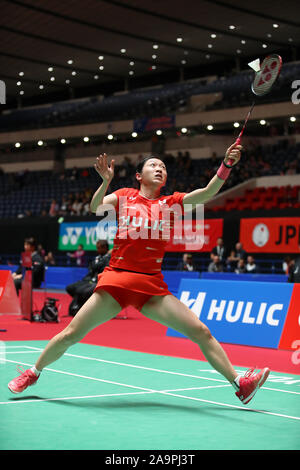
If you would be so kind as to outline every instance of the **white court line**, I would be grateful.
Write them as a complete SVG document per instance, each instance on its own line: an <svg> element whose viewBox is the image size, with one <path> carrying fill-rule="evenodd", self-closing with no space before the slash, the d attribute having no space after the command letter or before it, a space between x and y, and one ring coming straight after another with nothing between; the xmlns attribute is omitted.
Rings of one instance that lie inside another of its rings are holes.
<svg viewBox="0 0 300 470"><path fill-rule="evenodd" d="M0 402L0 406L1 405L24 403L55 401L64 400L71 400L91 398L100 398L120 396L140 395L143 394L150 394L159 393L156 391L143 391L139 392L129 392L109 394L90 395L82 396L63 397L43 399L35 398L37 399L27 399L14 401L4 402ZM197 387L178 389L165 390L158 392L160 393L186 391L193 390L197 390L209 388L227 387L231 385L218 385L216 386L201 387Z"/></svg>
<svg viewBox="0 0 300 470"><path fill-rule="evenodd" d="M38 351L6 351L6 354L26 354L35 353Z"/></svg>
<svg viewBox="0 0 300 470"><path fill-rule="evenodd" d="M162 373L181 376L186 377L195 378L204 380L208 380L220 382L228 384L228 381L223 379L219 379L211 377L206 377L195 375L176 372L169 371L153 368L143 366L139 366L126 363L122 363L113 361L105 360L97 358L89 357L78 355L67 353L65 353L64 356L72 357L99 362L117 365L146 370ZM267 387L262 387L267 390L285 393L300 395L300 392L285 390ZM43 349L30 346L22 346L29 349L33 349L36 351L43 351Z"/></svg>
<svg viewBox="0 0 300 470"><path fill-rule="evenodd" d="M126 384L111 381L92 377L85 376L73 373L47 368L43 369L45 370L52 371L58 373L64 374L96 381L118 385L140 390L148 392L156 393L169 396L175 396L173 397L188 399L188 400L214 404L231 408L243 410L248 410L264 414L280 417L296 420L300 420L300 417L298 417L282 414L260 410L255 409L244 406L244 407L229 404L221 402L216 402L214 401L180 395L169 392L162 391ZM9 362L30 366L30 364L20 362L4 359Z"/></svg>

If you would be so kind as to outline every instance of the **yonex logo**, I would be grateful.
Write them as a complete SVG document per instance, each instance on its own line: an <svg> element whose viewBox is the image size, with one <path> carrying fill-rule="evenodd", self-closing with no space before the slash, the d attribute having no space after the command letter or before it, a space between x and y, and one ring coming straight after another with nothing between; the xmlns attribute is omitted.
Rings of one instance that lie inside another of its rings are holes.
<svg viewBox="0 0 300 470"><path fill-rule="evenodd" d="M4 81L0 80L0 104L6 104L6 86Z"/></svg>
<svg viewBox="0 0 300 470"><path fill-rule="evenodd" d="M62 240L63 245L67 245L69 243L73 244L71 245L76 245L83 230L83 227L67 227L66 230L67 234L63 235Z"/></svg>

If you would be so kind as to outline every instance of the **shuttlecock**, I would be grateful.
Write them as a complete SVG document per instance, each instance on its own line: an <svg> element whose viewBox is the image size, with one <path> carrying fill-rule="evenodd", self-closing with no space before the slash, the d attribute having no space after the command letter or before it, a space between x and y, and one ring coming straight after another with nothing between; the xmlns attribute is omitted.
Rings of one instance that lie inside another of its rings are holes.
<svg viewBox="0 0 300 470"><path fill-rule="evenodd" d="M254 70L255 72L259 72L260 70L260 60L259 58L249 63L248 62L248 66Z"/></svg>

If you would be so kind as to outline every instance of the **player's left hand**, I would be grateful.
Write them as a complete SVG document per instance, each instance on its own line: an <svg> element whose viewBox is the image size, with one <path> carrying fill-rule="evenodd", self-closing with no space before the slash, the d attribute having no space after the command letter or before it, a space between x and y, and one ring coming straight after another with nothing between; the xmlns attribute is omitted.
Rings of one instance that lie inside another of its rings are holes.
<svg viewBox="0 0 300 470"><path fill-rule="evenodd" d="M241 151L243 147L241 145L237 145L234 143L228 148L225 154L224 162L229 165L231 166L235 166L239 161L241 157Z"/></svg>

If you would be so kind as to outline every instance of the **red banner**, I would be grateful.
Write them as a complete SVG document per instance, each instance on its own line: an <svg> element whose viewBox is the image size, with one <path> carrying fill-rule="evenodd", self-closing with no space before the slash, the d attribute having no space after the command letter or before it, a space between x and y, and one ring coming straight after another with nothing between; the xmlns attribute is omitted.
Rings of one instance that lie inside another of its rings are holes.
<svg viewBox="0 0 300 470"><path fill-rule="evenodd" d="M280 218L257 218L241 219L240 224L240 240L243 245L243 247L247 252L258 253L299 253L300 249L300 217L284 217Z"/></svg>
<svg viewBox="0 0 300 470"><path fill-rule="evenodd" d="M300 345L300 314L299 310L300 296L300 284L294 284L293 291L286 319L279 346L279 349L291 350L295 348L299 349ZM298 364L300 364L300 353L299 356L299 360Z"/></svg>
<svg viewBox="0 0 300 470"><path fill-rule="evenodd" d="M20 303L17 295L15 286L13 281L11 272L9 270L0 271L0 314L20 314L21 310Z"/></svg>
<svg viewBox="0 0 300 470"><path fill-rule="evenodd" d="M193 252L209 252L216 246L218 238L223 236L223 219L208 219L204 220L193 220L190 228L183 225L183 232L180 238L174 236L167 245L166 250L168 252L184 252L188 251ZM176 228L175 233L176 235Z"/></svg>

